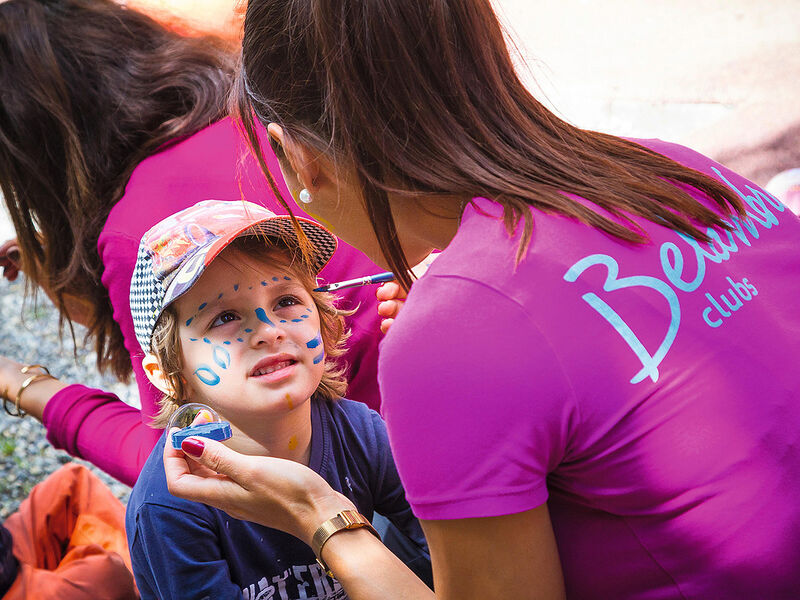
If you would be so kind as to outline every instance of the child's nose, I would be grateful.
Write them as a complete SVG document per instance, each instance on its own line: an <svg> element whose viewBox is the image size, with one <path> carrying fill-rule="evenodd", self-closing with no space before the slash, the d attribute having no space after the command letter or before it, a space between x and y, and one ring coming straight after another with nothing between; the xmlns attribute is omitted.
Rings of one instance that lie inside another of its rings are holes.
<svg viewBox="0 0 800 600"><path fill-rule="evenodd" d="M263 343L272 343L284 337L285 333L283 327L272 318L268 314L264 308L256 308L255 313L256 319L251 337L253 345L257 345Z"/></svg>

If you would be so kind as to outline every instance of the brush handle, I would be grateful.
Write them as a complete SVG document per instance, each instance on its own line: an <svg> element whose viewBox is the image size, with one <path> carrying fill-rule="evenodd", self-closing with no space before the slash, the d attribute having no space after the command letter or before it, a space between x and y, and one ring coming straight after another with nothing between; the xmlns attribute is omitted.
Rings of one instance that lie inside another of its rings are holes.
<svg viewBox="0 0 800 600"><path fill-rule="evenodd" d="M391 272L385 272L383 273L364 277L330 284L316 288L314 292L330 292L345 288L355 287L373 284L383 283L394 280L396 276Z"/></svg>

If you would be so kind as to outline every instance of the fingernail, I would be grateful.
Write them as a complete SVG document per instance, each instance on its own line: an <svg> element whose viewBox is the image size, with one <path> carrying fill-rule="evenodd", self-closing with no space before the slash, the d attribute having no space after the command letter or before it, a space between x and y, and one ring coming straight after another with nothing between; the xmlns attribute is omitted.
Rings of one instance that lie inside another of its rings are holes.
<svg viewBox="0 0 800 600"><path fill-rule="evenodd" d="M194 457L199 457L202 455L204 447L204 443L200 440L196 438L188 438L181 443L181 449L186 453Z"/></svg>

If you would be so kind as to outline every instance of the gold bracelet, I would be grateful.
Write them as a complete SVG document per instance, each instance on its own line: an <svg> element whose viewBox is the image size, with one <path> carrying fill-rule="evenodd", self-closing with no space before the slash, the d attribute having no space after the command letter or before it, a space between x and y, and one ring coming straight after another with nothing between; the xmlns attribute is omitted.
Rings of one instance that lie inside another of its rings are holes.
<svg viewBox="0 0 800 600"><path fill-rule="evenodd" d="M334 575L323 560L321 555L322 549L325 544L333 535L342 531L365 527L380 540L380 536L369 521L362 515L358 512L353 510L345 510L340 512L332 518L324 522L316 531L313 537L311 546L316 556L317 562L330 577L334 579Z"/></svg>
<svg viewBox="0 0 800 600"><path fill-rule="evenodd" d="M50 373L46 366L36 364L23 366L19 371L23 374L27 374L33 369L41 369L45 373L36 373L25 379L21 385L14 402L14 407L15 411L12 413L8 406L11 400L3 396L3 407L6 413L11 416L21 418L28 414L20 408L21 396L24 390L34 382L44 379L56 379Z"/></svg>

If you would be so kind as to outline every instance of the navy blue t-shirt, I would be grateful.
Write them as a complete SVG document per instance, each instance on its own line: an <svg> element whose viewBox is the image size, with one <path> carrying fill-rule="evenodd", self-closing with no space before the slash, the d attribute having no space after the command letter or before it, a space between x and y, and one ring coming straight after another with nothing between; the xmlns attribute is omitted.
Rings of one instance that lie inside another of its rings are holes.
<svg viewBox="0 0 800 600"><path fill-rule="evenodd" d="M253 523L235 519L218 509L172 496L167 489L163 463L164 434L153 450L131 494L126 513L126 527L136 581L143 599L209 599L244 598L248 600L340 599L348 597L337 581L328 577L319 566L310 547L291 535ZM332 402L312 399L311 412L312 433L309 467L318 473L336 490L347 496L368 519L372 519L374 510L386 516L419 552L419 556L429 564L429 557L423 533L406 500L390 450L384 422L379 415L361 403L347 400Z"/></svg>

